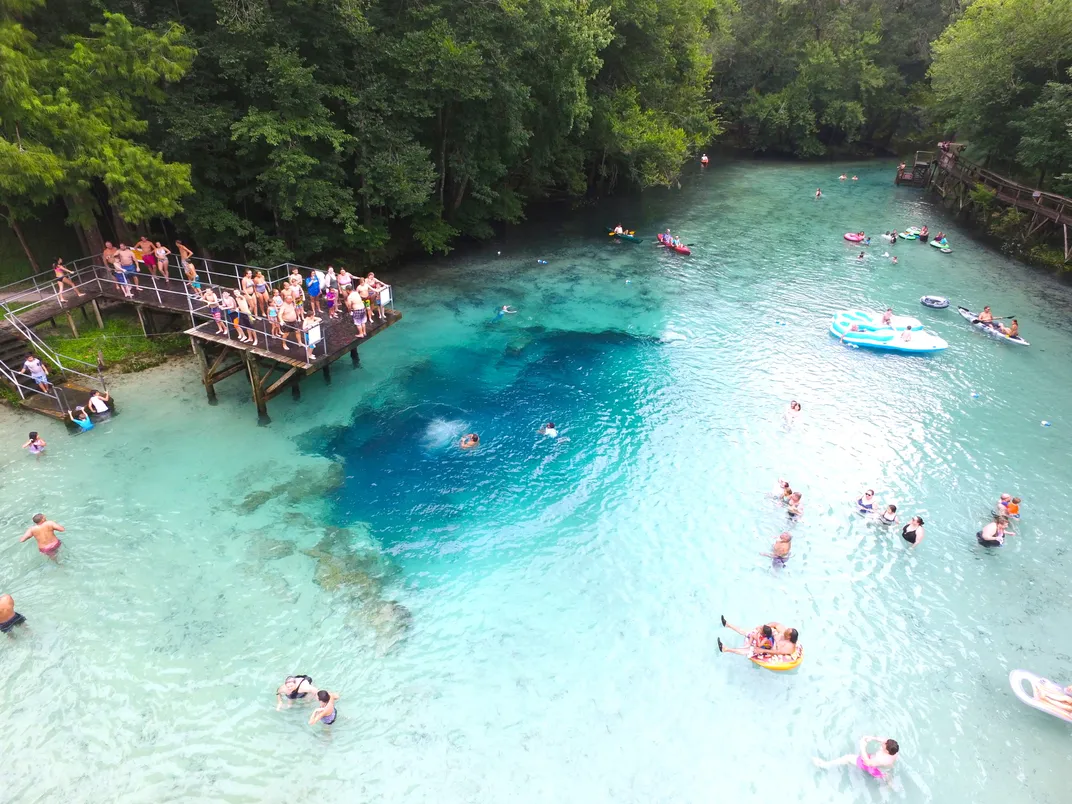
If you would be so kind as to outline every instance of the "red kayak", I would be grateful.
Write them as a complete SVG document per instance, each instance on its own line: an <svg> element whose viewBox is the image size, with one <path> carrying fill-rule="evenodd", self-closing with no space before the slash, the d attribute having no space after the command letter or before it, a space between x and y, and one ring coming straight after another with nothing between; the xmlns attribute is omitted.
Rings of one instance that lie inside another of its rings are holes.
<svg viewBox="0 0 1072 804"><path fill-rule="evenodd" d="M662 232L657 235L660 244L679 253L688 255L692 253L689 248L684 245L676 246L671 244L668 239Z"/></svg>

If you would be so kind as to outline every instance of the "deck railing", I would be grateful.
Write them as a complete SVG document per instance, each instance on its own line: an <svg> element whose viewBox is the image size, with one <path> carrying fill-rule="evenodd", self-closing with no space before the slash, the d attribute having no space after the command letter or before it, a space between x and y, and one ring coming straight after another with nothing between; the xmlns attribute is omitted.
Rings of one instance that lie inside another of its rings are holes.
<svg viewBox="0 0 1072 804"><path fill-rule="evenodd" d="M942 152L939 158L939 165L941 169L964 181L982 185L993 191L1003 200L1021 208L1037 211L1047 218L1064 223L1072 223L1072 199L1018 183L962 158L953 152Z"/></svg>

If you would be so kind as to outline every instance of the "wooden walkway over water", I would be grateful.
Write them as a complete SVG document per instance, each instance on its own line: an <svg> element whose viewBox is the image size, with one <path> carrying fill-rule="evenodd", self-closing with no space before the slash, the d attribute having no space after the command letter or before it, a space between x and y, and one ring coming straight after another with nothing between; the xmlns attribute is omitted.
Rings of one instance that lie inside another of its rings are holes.
<svg viewBox="0 0 1072 804"><path fill-rule="evenodd" d="M226 336L220 333L209 308L172 269L170 278L143 272L136 274L138 284L117 282L112 273L90 261L76 267L75 280L81 296L67 288L65 304L60 304L48 275L30 278L31 284L0 297L0 377L16 387L26 408L61 419L70 406L84 404L95 373L101 388L105 387L100 368L80 363L77 369L64 357L51 352L32 330L35 326L65 318L75 337L79 336L73 312L80 311L88 323L90 308L99 327L103 325L101 301L119 302L133 306L146 336L159 333L162 323L171 332L177 323L190 339L210 404L216 402L215 383L244 370L251 384L252 397L262 423L268 422L267 401L288 387L300 399L300 379L320 372L330 384L332 363L348 354L354 367L360 365L358 347L402 318L391 305L393 290L389 285L383 293L383 305L373 305L378 318L366 324L366 335L361 337L347 310L341 308L335 319L321 313L318 331L321 337L311 350L296 341L298 333L293 333L289 343L272 334L268 320L255 317L250 324L257 337L257 344L240 342L233 327L228 326ZM196 259L201 285L234 292L241 282L240 276L249 266ZM16 369L30 350L61 370L57 371L57 389L46 395ZM311 269L287 264L262 271L271 285L277 285L297 267L304 277ZM84 382L64 376L65 370L83 377Z"/></svg>

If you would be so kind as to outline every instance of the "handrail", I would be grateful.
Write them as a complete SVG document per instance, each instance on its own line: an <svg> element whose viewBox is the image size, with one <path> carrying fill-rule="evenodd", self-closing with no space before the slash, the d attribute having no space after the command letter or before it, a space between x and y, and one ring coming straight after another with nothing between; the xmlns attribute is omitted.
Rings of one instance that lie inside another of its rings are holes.
<svg viewBox="0 0 1072 804"><path fill-rule="evenodd" d="M1039 193L1039 201L1046 200L1056 204L1065 206L1072 210L1072 199L1018 183L968 160L950 152L943 152L940 158L940 164L943 169L950 172L971 175L1004 187L1022 192Z"/></svg>
<svg viewBox="0 0 1072 804"><path fill-rule="evenodd" d="M74 357L59 354L50 348L35 332L16 317L9 314L7 317L9 321L37 351L44 356L64 374L75 374L91 381L97 381L101 386L103 390L108 391L103 375L98 366ZM91 375L70 367L71 362L86 366L95 373Z"/></svg>

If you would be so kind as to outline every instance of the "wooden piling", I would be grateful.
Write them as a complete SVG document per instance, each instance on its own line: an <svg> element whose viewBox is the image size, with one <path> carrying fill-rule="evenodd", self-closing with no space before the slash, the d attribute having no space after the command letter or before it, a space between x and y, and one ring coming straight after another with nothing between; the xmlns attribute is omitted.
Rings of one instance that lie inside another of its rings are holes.
<svg viewBox="0 0 1072 804"><path fill-rule="evenodd" d="M263 425L270 423L270 419L268 415L264 388L256 361L256 356L249 350L242 350L243 358L250 380L253 399L257 410L258 418L258 424Z"/></svg>
<svg viewBox="0 0 1072 804"><path fill-rule="evenodd" d="M206 390L208 401L210 405L216 405L218 402L211 377L207 359L202 342L198 338L190 337L191 346L201 370L203 383Z"/></svg>
<svg viewBox="0 0 1072 804"><path fill-rule="evenodd" d="M323 375L326 384L330 385L332 380L331 376L330 365L325 365L321 371Z"/></svg>
<svg viewBox="0 0 1072 804"><path fill-rule="evenodd" d="M75 324L74 318L69 310L65 312L66 319L72 333L72 337L76 339L79 337L79 333Z"/></svg>
<svg viewBox="0 0 1072 804"><path fill-rule="evenodd" d="M103 319L98 300L95 298L91 300L90 306L92 307L99 329L104 329Z"/></svg>
<svg viewBox="0 0 1072 804"><path fill-rule="evenodd" d="M350 354L352 363L352 366L356 368L360 366L360 360L357 348L355 347L350 350Z"/></svg>

